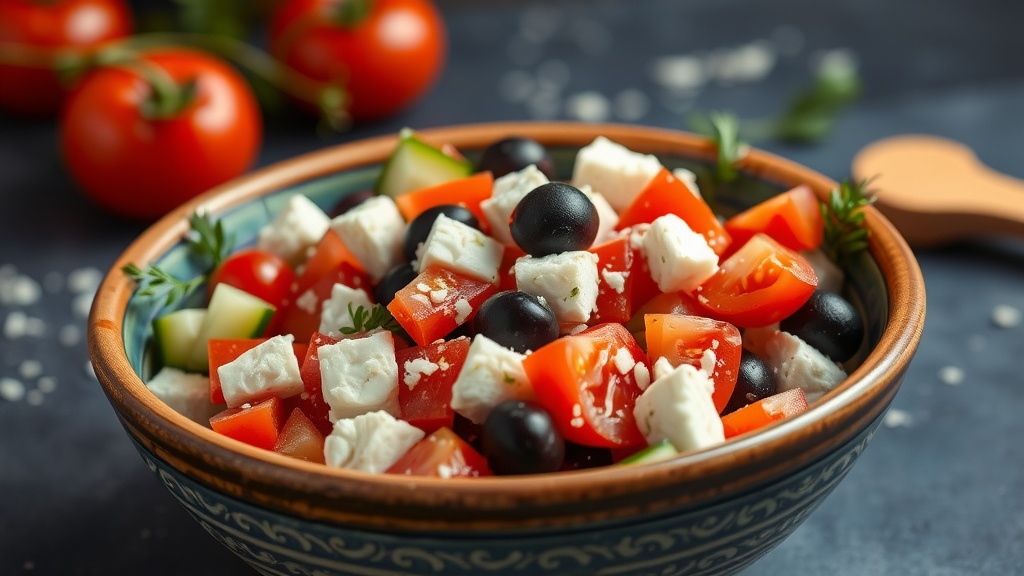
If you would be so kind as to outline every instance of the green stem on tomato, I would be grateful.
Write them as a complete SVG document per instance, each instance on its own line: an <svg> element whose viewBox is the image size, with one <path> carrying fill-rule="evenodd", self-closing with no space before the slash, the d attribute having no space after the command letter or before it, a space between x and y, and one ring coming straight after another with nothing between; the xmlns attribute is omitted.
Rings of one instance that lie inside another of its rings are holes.
<svg viewBox="0 0 1024 576"><path fill-rule="evenodd" d="M333 20L346 29L353 29L359 26L368 18L372 8L373 0L343 0L335 7Z"/></svg>

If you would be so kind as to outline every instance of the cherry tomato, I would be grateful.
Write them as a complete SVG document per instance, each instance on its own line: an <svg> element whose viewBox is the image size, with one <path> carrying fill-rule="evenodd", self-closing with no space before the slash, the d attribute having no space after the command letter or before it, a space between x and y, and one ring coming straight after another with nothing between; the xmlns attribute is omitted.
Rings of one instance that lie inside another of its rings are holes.
<svg viewBox="0 0 1024 576"><path fill-rule="evenodd" d="M246 171L254 161L260 146L262 123L258 104L246 82L231 66L208 54L184 48L164 48L140 54L140 64L101 68L89 73L70 95L62 114L61 148L71 174L88 197L103 208L121 216L145 220L154 219L204 191ZM157 92L143 73L181 85L195 81L194 96L181 108L163 117L152 114Z"/></svg>
<svg viewBox="0 0 1024 576"><path fill-rule="evenodd" d="M442 18L431 0L286 0L271 18L270 39L273 54L297 72L317 81L341 83L349 96L348 111L354 121L369 121L388 117L412 104L430 88L442 70L447 50L446 32ZM366 9L366 14L353 17L348 13Z"/></svg>
<svg viewBox="0 0 1024 576"><path fill-rule="evenodd" d="M800 251L817 248L823 240L823 223L818 200L813 191L807 185L800 185L760 203L728 219L724 224L725 228L739 246L755 234L761 231L790 249Z"/></svg>
<svg viewBox="0 0 1024 576"><path fill-rule="evenodd" d="M62 49L90 51L106 42L126 36L132 32L131 16L127 4L121 0L62 0L43 2L35 0L0 0L0 44L10 43L38 49L56 51ZM40 117L56 114L65 96L65 91L53 69L34 66L16 66L12 64L0 64L0 109L11 113Z"/></svg>
<svg viewBox="0 0 1024 576"><path fill-rule="evenodd" d="M264 300L279 309L290 294L292 284L297 276L287 262L275 254L262 250L251 248L235 252L220 264L211 276L207 293L211 294L218 283L226 283Z"/></svg>

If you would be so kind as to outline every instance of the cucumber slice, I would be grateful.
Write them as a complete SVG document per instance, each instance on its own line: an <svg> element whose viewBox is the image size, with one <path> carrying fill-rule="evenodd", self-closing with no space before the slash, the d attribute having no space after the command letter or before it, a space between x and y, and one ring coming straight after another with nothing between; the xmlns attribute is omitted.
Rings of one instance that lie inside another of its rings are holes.
<svg viewBox="0 0 1024 576"><path fill-rule="evenodd" d="M178 310L154 319L152 323L156 351L164 367L186 370L189 364L192 349L207 315L207 309L190 308Z"/></svg>
<svg viewBox="0 0 1024 576"><path fill-rule="evenodd" d="M213 338L252 338L261 336L275 310L274 306L255 296L229 285L220 283L215 288L207 309L207 315L192 346L188 366L188 371L207 372L209 368L208 355L208 341Z"/></svg>
<svg viewBox="0 0 1024 576"><path fill-rule="evenodd" d="M452 158L437 148L420 140L412 130L405 129L401 131L400 141L385 163L375 189L377 193L394 197L416 190L468 176L473 172L473 166L469 161Z"/></svg>
<svg viewBox="0 0 1024 576"><path fill-rule="evenodd" d="M638 452L620 461L618 465L627 465L656 462L670 458L678 454L678 450L666 439L665 439Z"/></svg>

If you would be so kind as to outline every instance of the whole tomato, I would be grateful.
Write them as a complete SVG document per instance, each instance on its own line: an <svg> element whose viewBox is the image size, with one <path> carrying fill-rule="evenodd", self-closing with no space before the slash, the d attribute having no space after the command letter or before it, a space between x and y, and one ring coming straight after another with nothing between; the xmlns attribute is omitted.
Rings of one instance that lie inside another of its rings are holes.
<svg viewBox="0 0 1024 576"><path fill-rule="evenodd" d="M296 277L292 268L284 259L270 252L250 247L234 253L222 262L211 275L208 287L208 297L212 295L214 289L218 284L223 283L236 287L265 301L278 308L282 307L286 299L290 295L291 287Z"/></svg>
<svg viewBox="0 0 1024 576"><path fill-rule="evenodd" d="M247 82L231 66L206 53L184 48L161 48L138 54L138 61L96 69L83 78L68 99L61 116L61 148L67 166L84 193L107 211L133 219L152 220L212 187L245 172L252 165L260 148L262 123L259 106Z"/></svg>
<svg viewBox="0 0 1024 576"><path fill-rule="evenodd" d="M0 0L0 49L9 51L14 47L2 45L21 45L45 51L67 49L91 50L104 43L129 35L132 27L129 9L122 0ZM22 66L0 62L0 109L9 113L41 117L57 113L66 92L53 69L37 66Z"/></svg>
<svg viewBox="0 0 1024 576"><path fill-rule="evenodd" d="M447 50L447 38L443 20L430 0L286 0L272 16L269 28L272 51L276 57L297 72L317 81L341 84L348 96L348 112L353 121L371 121L391 116L419 99L433 84L442 70Z"/></svg>

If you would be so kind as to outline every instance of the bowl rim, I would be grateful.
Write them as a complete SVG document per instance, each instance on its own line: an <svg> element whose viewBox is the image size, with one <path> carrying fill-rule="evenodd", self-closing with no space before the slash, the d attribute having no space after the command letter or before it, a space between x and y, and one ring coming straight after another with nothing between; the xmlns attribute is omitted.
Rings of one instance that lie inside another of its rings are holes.
<svg viewBox="0 0 1024 576"><path fill-rule="evenodd" d="M629 467L608 467L544 475L464 479L417 478L397 475L373 475L304 462L237 442L185 418L158 400L135 373L128 360L122 340L125 310L136 286L119 271L124 264L152 262L187 234L189 215L200 209L214 215L258 196L325 175L381 162L398 142L397 133L335 145L273 164L217 187L175 209L145 230L112 264L95 297L87 329L89 349L97 378L128 434L153 455L192 479L236 498L307 519L380 529L485 529L576 524L701 505L747 491L815 461L852 438L878 418L894 396L921 338L925 314L924 280L912 251L896 230L873 206L866 209L870 248L886 282L889 299L889 320L876 347L842 384L806 412L716 446L665 461ZM463 125L416 130L427 141L450 144L461 150L479 149L503 136L526 135L548 146L583 146L600 134L635 151L709 161L715 157L715 144L702 137L675 130L634 125L563 122L501 122ZM748 174L786 185L808 184L821 198L838 184L814 170L753 147L739 164Z"/></svg>

